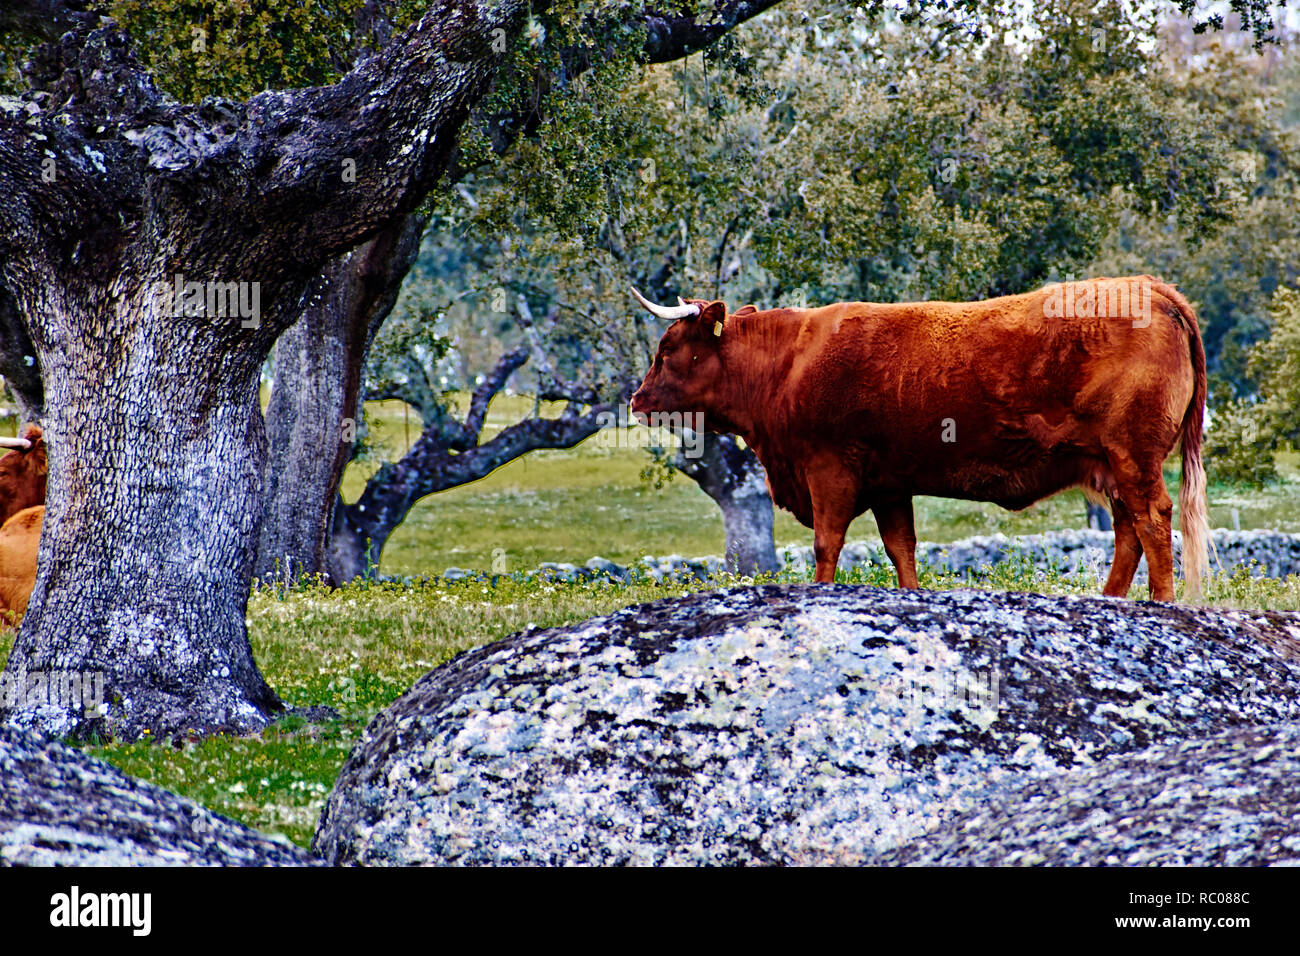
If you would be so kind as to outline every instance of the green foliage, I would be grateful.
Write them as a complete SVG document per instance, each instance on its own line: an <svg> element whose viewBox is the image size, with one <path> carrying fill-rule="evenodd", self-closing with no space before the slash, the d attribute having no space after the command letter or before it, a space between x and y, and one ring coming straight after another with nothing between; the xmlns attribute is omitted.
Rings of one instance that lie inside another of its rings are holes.
<svg viewBox="0 0 1300 956"><path fill-rule="evenodd" d="M1300 287L1278 289L1272 303L1272 329L1269 339L1255 346L1249 359L1248 370L1258 387L1263 414L1270 421L1278 438L1289 441L1300 439Z"/></svg>
<svg viewBox="0 0 1300 956"><path fill-rule="evenodd" d="M994 43L971 38L966 19L901 23L891 12L866 13L831 4L798 9L779 6L729 34L725 47L682 62L635 72L617 56L571 84L566 97L538 110L538 135L519 144L492 172L480 169L439 204L426 255L443 259L429 274L445 285L446 333L473 349L488 335L499 351L521 339L513 324L516 298L524 296L534 314L554 317L546 339L556 362L608 396L644 371L661 328L628 303L629 283L669 301L677 293L768 305L863 299L975 298L1033 288L1046 280L1097 271L1095 262L1147 227L1185 255L1223 234L1242 244L1253 201L1273 204L1278 225L1293 206L1283 185L1290 163L1272 106L1244 108L1248 70L1222 101L1214 100L1215 66L1197 72L1161 54L1152 14L1060 0L1034 8L984 12ZM1254 194L1224 181L1247 158L1263 172ZM1279 270L1253 263L1243 274L1262 286ZM1003 33L1032 38L1018 44L1001 42ZM1170 266L1158 272L1181 281L1181 270Z"/></svg>
<svg viewBox="0 0 1300 956"><path fill-rule="evenodd" d="M533 213L565 223L570 232L590 236L602 224L608 203L617 200L617 169L624 164L623 147L635 117L620 107L619 93L634 75L645 35L640 28L618 23L627 5L621 0L603 0L594 4L565 0L530 18L519 35L490 93L478 104L478 113L487 120L469 130L462 140L461 163L467 170L493 166L503 143L514 143L519 177L514 184ZM506 228L511 215L506 207L492 205L479 212L480 222Z"/></svg>
<svg viewBox="0 0 1300 956"><path fill-rule="evenodd" d="M0 33L0 95L20 91L23 87L19 70L29 47L28 41L23 37L15 33Z"/></svg>
<svg viewBox="0 0 1300 956"><path fill-rule="evenodd" d="M640 479L647 483L657 491L662 490L666 484L672 481L677 472L673 462L676 456L675 451L660 447L652 447L648 449L651 458L642 468L639 474Z"/></svg>
<svg viewBox="0 0 1300 956"><path fill-rule="evenodd" d="M1271 429L1253 400L1236 398L1220 406L1214 416L1204 449L1204 456L1208 477L1215 482L1232 485L1239 484L1261 487L1275 480L1277 476L1274 460L1275 439Z"/></svg>
<svg viewBox="0 0 1300 956"><path fill-rule="evenodd" d="M353 53L352 21L363 0L121 0L109 0L108 11L135 40L135 51L160 87L180 102L196 102L209 95L242 101L264 90L329 84L351 65Z"/></svg>
<svg viewBox="0 0 1300 956"><path fill-rule="evenodd" d="M1281 442L1300 440L1300 288L1288 287L1277 290L1271 305L1272 329L1270 337L1256 345L1249 353L1247 372L1257 389L1257 398L1235 399L1219 412L1210 431L1206 454L1211 476L1219 481L1260 486L1277 478L1275 455Z"/></svg>
<svg viewBox="0 0 1300 956"><path fill-rule="evenodd" d="M425 272L417 267L408 277L391 312L372 345L367 364L366 393L373 398L401 397L427 421L447 407L445 399L450 387L447 378L447 362L453 346L452 339L440 333L445 317L443 310L452 303L438 300L438 291Z"/></svg>
<svg viewBox="0 0 1300 956"><path fill-rule="evenodd" d="M1254 561L1249 566L1239 565L1211 576L1206 588L1206 603L1217 606L1231 608L1265 609L1295 611L1300 610L1300 575L1291 575L1283 579L1264 577L1262 568Z"/></svg>
<svg viewBox="0 0 1300 956"><path fill-rule="evenodd" d="M1246 396L1254 391L1245 369L1251 344L1267 336L1271 323L1269 304L1274 291L1300 278L1300 233L1294 227L1300 212L1300 133L1295 106L1300 104L1300 73L1290 68L1283 52L1266 58L1211 43L1205 48L1190 45L1186 37L1168 36L1166 63L1203 125L1213 124L1227 145L1213 187L1231 211L1232 224L1211 234L1181 227L1173 217L1126 194L1116 192L1117 217L1088 273L1118 275L1148 272L1176 282L1197 306L1211 372L1211 402L1223 411L1233 395Z"/></svg>
<svg viewBox="0 0 1300 956"><path fill-rule="evenodd" d="M1143 51L1155 24L1126 20L1117 5L1093 6L1067 0L1038 6L1027 24L1009 20L1007 27L1040 34L1026 47L997 43L972 51L957 46L933 57L923 33L883 34L870 59L862 57L852 30L821 34L791 65L785 113L792 139L771 171L770 208L756 238L763 266L788 285L807 285L815 299L852 298L885 301L907 298L973 298L1024 290L1056 276L1082 270L1115 219L1112 190L1118 188L1143 205L1154 203L1185 231L1207 230L1230 219L1231 207L1215 188L1228 144L1163 70L1156 54Z"/></svg>

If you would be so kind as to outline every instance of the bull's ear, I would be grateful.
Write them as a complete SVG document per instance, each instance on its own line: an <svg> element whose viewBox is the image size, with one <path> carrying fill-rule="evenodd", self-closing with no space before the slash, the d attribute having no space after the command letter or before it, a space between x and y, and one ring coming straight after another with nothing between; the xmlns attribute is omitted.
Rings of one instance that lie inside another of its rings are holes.
<svg viewBox="0 0 1300 956"><path fill-rule="evenodd" d="M700 323L700 328L709 330L714 337L720 337L723 333L725 320L727 315L725 303L719 300L709 303L701 303L702 310L697 321Z"/></svg>
<svg viewBox="0 0 1300 956"><path fill-rule="evenodd" d="M34 445L43 438L43 431L40 425L32 423L28 423L22 427L19 433L19 437L26 439Z"/></svg>

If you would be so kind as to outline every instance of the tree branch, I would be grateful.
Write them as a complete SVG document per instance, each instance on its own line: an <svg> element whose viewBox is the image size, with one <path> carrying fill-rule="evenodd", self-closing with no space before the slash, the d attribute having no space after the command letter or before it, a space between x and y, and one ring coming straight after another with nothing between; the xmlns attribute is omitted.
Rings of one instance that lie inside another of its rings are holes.
<svg viewBox="0 0 1300 956"><path fill-rule="evenodd" d="M647 11L645 18L647 33L645 56L647 62L660 63L672 61L696 52L710 45L736 26L776 5L779 0L721 0L705 15Z"/></svg>
<svg viewBox="0 0 1300 956"><path fill-rule="evenodd" d="M399 462L385 465L369 480L357 503L347 505L340 501L335 507L339 517L349 528L349 533L371 542L370 564L376 563L384 542L420 498L485 477L503 465L532 450L572 447L603 427L614 407L607 404L590 407L584 414L575 402L556 419L532 418L507 427L487 442L457 453L441 444L438 431L427 429Z"/></svg>
<svg viewBox="0 0 1300 956"><path fill-rule="evenodd" d="M528 359L528 349L520 346L502 356L492 371L474 390L465 423L463 427L466 436L465 449L477 445L491 400L504 386L511 374L526 363Z"/></svg>

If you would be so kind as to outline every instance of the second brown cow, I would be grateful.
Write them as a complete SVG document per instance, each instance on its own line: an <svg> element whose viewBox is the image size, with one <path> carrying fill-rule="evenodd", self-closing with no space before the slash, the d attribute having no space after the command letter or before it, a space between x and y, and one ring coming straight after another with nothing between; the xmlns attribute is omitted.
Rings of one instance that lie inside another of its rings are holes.
<svg viewBox="0 0 1300 956"><path fill-rule="evenodd" d="M37 424L25 425L17 438L0 437L0 447L11 449L0 457L0 627L18 623L24 614L36 577L38 548L43 520L47 481L48 464L42 429Z"/></svg>
<svg viewBox="0 0 1300 956"><path fill-rule="evenodd" d="M45 508L41 505L19 511L0 526L0 627L18 624L25 614L30 596L35 584L39 546Z"/></svg>
<svg viewBox="0 0 1300 956"><path fill-rule="evenodd" d="M832 582L849 523L870 509L902 587L917 587L912 497L926 495L987 501L1017 510L1071 486L1110 501L1114 517L1115 557L1103 593L1124 596L1145 553L1152 599L1173 601L1172 502L1163 482L1162 464L1180 441L1184 460L1180 498L1186 597L1197 598L1207 566L1205 478L1200 455L1206 385L1204 352L1194 310L1177 289L1148 275L1052 285L1034 292L977 302L843 303L813 309L728 310L723 302L694 299L667 308L636 298L661 318L676 320L664 334L652 367L631 402L633 413L698 412L709 430L738 434L765 466L773 500L814 530L817 582Z"/></svg>

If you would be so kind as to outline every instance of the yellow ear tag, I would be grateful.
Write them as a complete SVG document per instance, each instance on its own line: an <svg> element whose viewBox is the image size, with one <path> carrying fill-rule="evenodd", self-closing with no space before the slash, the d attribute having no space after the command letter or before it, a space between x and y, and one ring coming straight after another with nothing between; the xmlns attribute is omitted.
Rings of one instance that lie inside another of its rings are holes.
<svg viewBox="0 0 1300 956"><path fill-rule="evenodd" d="M713 328L713 334L717 337L721 337L723 330L723 323L720 321L716 321Z"/></svg>

